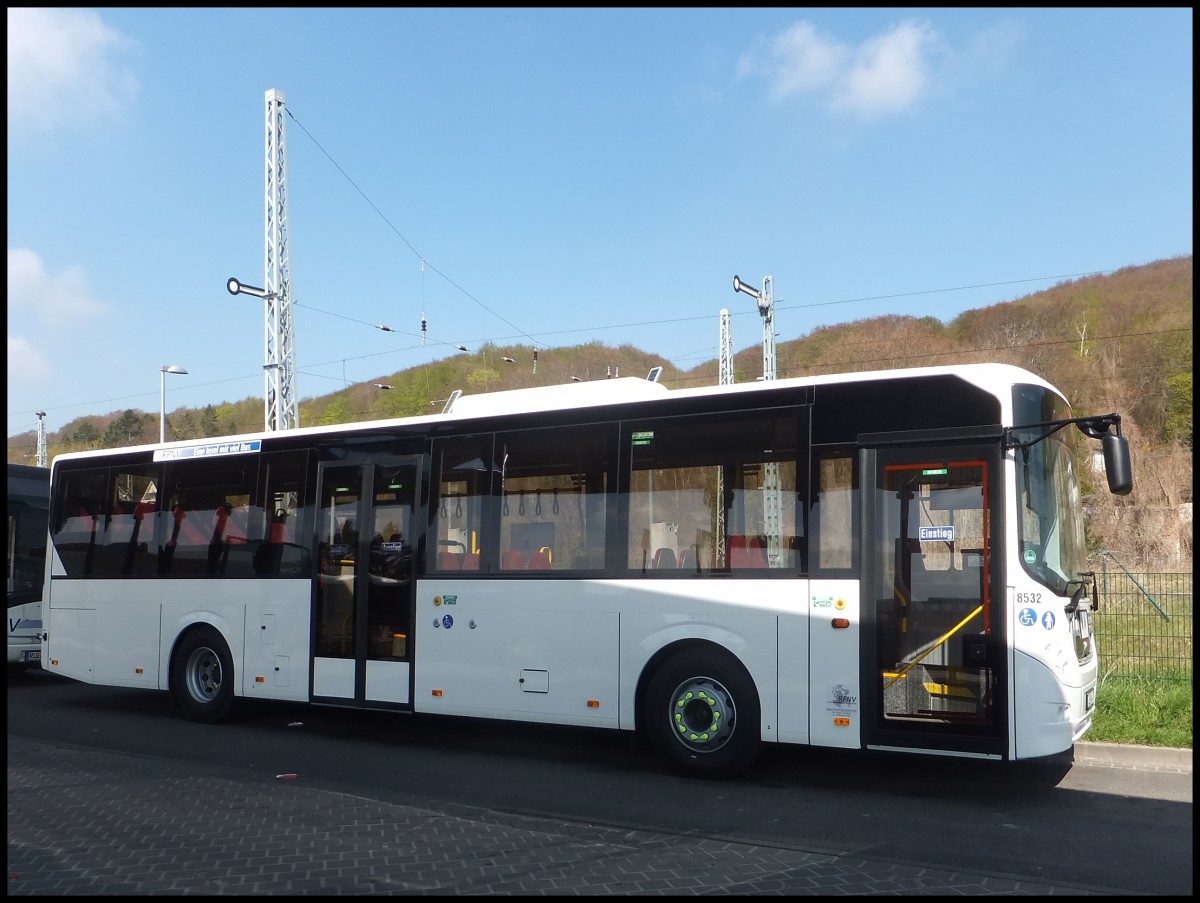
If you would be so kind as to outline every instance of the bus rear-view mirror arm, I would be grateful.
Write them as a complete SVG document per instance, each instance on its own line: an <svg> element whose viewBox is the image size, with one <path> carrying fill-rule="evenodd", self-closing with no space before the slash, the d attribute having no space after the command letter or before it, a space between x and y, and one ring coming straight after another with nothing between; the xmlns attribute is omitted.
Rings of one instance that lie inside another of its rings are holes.
<svg viewBox="0 0 1200 903"><path fill-rule="evenodd" d="M1128 444L1120 429L1121 416L1116 413L1088 417L1072 418L1007 428L1004 432L1004 449L1029 449L1073 422L1089 438L1101 439L1107 480L1110 492L1116 495L1127 495L1132 489L1132 475ZM1017 441L1015 434L1020 431L1043 428L1044 432L1028 442Z"/></svg>

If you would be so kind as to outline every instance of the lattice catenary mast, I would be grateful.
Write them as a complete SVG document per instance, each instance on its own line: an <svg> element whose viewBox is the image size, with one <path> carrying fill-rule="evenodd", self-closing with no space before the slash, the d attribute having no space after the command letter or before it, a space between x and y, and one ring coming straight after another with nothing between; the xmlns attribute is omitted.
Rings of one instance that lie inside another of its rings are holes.
<svg viewBox="0 0 1200 903"><path fill-rule="evenodd" d="M719 385L730 385L735 383L730 311L726 308L720 310L719 357ZM726 511L723 503L724 495L724 486L723 469L718 468L717 475L716 499L723 500L717 506L716 543L717 561L726 561L726 542L725 537Z"/></svg>
<svg viewBox="0 0 1200 903"><path fill-rule="evenodd" d="M782 557L782 493L778 462L765 462L763 470L763 515L767 538L767 554L773 568L780 565ZM771 276L764 276L761 290L753 288L734 276L733 285L735 292L742 292L754 298L763 321L763 370L762 381L772 381L776 379L776 347L774 325L773 281Z"/></svg>
<svg viewBox="0 0 1200 903"><path fill-rule="evenodd" d="M291 429L299 426L298 401L295 384L295 341L288 241L288 183L287 176L285 98L283 92L270 88L265 95L266 128L265 139L265 318L264 327L265 361L264 368L265 430L270 431Z"/></svg>
<svg viewBox="0 0 1200 903"><path fill-rule="evenodd" d="M41 467L48 467L47 441L45 423L46 411L37 411L38 423L36 454L36 466Z"/></svg>

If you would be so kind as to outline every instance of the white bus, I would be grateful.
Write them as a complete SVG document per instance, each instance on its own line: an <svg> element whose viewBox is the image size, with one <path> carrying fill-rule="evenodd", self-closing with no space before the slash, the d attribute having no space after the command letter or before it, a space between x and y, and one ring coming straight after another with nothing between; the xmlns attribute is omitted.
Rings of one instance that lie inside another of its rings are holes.
<svg viewBox="0 0 1200 903"><path fill-rule="evenodd" d="M749 766L765 742L997 759L1034 759L1068 751L1091 725L1099 660L1091 623L1096 583L1086 564L1074 428L1102 441L1111 492L1131 490L1128 450L1117 413L1078 419L1060 393L1032 373L1001 364L847 374L672 390L654 381L625 378L469 396L454 393L442 412L425 416L57 456L53 468L44 668L84 682L170 691L185 716L204 722L225 721L248 698L642 731L659 754L686 773L716 779Z"/></svg>
<svg viewBox="0 0 1200 903"><path fill-rule="evenodd" d="M17 669L40 662L42 625L41 614L41 598L46 565L47 528L50 488L50 468L8 463L7 593L8 597L7 660L10 669Z"/></svg>

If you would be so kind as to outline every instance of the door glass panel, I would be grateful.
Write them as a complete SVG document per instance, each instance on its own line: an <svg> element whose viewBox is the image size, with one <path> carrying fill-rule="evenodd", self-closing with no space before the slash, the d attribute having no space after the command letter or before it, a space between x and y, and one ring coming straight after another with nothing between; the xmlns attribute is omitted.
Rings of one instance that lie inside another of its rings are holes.
<svg viewBox="0 0 1200 903"><path fill-rule="evenodd" d="M316 617L317 631L315 654L322 657L351 658L354 652L353 641L356 616L356 583L355 570L359 546L358 511L361 492L361 469L356 466L327 467L323 472L321 505L318 515L318 545L319 579Z"/></svg>
<svg viewBox="0 0 1200 903"><path fill-rule="evenodd" d="M878 603L876 659L881 687L883 722L908 722L990 724L993 716L995 674L991 654L991 616L989 592L989 511L986 505L987 465L983 460L889 465L883 468L877 501L877 535L881 540L876 560L875 585L882 589Z"/></svg>
<svg viewBox="0 0 1200 903"><path fill-rule="evenodd" d="M413 464L374 466L369 510L366 519L370 525L367 565L368 594L367 599L367 658L374 660L403 660L409 658L410 614L408 602L413 562L413 512L415 501L416 470Z"/></svg>

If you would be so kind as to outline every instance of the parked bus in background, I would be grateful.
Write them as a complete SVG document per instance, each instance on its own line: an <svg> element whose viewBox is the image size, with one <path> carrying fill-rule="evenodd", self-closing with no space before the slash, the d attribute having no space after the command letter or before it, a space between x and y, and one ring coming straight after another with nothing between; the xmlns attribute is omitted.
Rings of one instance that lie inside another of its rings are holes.
<svg viewBox="0 0 1200 903"><path fill-rule="evenodd" d="M8 463L8 530L7 534L8 578L8 634L7 647L9 668L21 667L40 662L42 621L41 602L45 570L50 482L50 468Z"/></svg>
<svg viewBox="0 0 1200 903"><path fill-rule="evenodd" d="M54 462L44 667L95 684L169 690L185 716L207 723L229 719L247 698L641 731L666 761L689 775L732 776L752 763L765 742L1007 760L1039 758L1067 752L1092 724L1099 662L1094 633L1095 576L1086 569L1076 433L1101 440L1112 493L1127 493L1133 481L1119 414L1074 417L1064 396L1030 371L991 364L848 374L669 390L655 380L623 378L470 396L454 393L440 414L57 456Z"/></svg>

